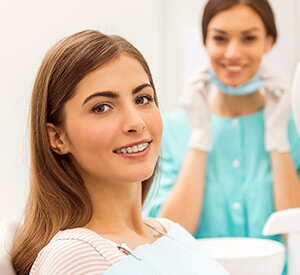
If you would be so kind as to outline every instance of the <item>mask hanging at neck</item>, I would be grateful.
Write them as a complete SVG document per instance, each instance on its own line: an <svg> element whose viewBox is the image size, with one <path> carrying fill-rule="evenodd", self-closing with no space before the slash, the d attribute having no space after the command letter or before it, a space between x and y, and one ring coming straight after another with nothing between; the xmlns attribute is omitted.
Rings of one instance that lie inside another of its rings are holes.
<svg viewBox="0 0 300 275"><path fill-rule="evenodd" d="M256 92L260 88L263 81L263 79L261 76L260 71L249 80L245 83L237 86L235 87L232 86L228 86L222 83L216 76L213 70L209 70L209 74L211 78L210 82L215 85L223 92L231 96L241 96L250 94Z"/></svg>

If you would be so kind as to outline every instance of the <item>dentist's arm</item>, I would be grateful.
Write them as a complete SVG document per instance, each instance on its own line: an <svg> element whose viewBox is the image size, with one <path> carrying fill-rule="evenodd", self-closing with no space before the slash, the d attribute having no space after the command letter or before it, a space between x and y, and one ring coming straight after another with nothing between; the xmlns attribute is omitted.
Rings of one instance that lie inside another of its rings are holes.
<svg viewBox="0 0 300 275"><path fill-rule="evenodd" d="M289 152L281 152L273 151L271 154L271 158L273 174L274 178L273 186L274 190L274 195L275 207L276 211L291 208L295 208L300 207L300 184L298 175L294 165L293 161Z"/></svg>
<svg viewBox="0 0 300 275"><path fill-rule="evenodd" d="M162 216L170 219L180 224L192 234L194 233L197 228L201 214L203 201L205 172L206 168L206 152L191 148L188 152L177 181L170 194L167 200L162 206L161 211Z"/></svg>
<svg viewBox="0 0 300 275"><path fill-rule="evenodd" d="M265 119L265 146L267 151L270 151L271 159L271 163L274 179L273 183L275 208L277 211L289 208L300 207L300 185L299 178L290 153L290 148L287 131L289 118L291 111L291 89L287 80L270 72L266 72L264 86L266 94Z"/></svg>
<svg viewBox="0 0 300 275"><path fill-rule="evenodd" d="M191 133L188 146L189 148L178 178L168 198L161 208L161 215L174 221L179 223L193 234L197 228L201 214L203 202L203 198L205 182L205 178L207 151L211 150L212 145L211 141L210 124L210 111L207 103L208 85L209 76L205 71L201 70L192 75L189 80L180 101L188 116L191 128Z"/></svg>

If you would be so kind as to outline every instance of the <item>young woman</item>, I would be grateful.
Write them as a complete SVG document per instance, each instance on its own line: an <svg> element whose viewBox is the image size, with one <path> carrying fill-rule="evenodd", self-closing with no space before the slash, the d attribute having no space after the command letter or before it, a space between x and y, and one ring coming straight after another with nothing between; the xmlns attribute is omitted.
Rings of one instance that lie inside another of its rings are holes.
<svg viewBox="0 0 300 275"><path fill-rule="evenodd" d="M159 192L147 208L148 215L166 217L178 222L197 238L234 236L263 237L262 230L267 219L273 211L300 206L300 187L298 173L300 166L300 141L293 120L290 116L290 89L288 81L261 66L263 56L269 52L276 41L277 33L273 13L267 0L209 0L206 5L202 20L203 41L210 60L210 65L199 69L191 75L180 101L184 109L176 110L165 116L162 149L162 172ZM208 98L208 91L213 86L218 90ZM280 235L274 239L281 240Z"/></svg>
<svg viewBox="0 0 300 275"><path fill-rule="evenodd" d="M63 39L48 52L40 67L33 90L31 106L31 162L32 166L30 194L26 210L24 224L15 239L12 254L12 261L17 274L141 274L207 274L227 274L217 262L206 255L192 236L181 227L166 219L155 219L143 220L141 214L142 205L151 184L160 150L162 123L151 73L145 60L137 49L121 37L105 35L97 31L87 30Z"/></svg>

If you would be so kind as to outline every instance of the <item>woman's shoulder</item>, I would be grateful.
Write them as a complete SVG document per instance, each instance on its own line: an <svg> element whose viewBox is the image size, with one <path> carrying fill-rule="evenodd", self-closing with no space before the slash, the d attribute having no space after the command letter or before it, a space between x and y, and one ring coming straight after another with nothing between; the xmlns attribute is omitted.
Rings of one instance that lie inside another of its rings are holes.
<svg viewBox="0 0 300 275"><path fill-rule="evenodd" d="M85 228L73 228L75 229L70 229L59 231L53 238L49 244L49 247L59 247L59 243L64 243L66 245L75 245L76 247L85 246L89 246L99 253L100 254L102 254L102 248L107 246L110 247L112 246L107 242L107 240L93 231Z"/></svg>
<svg viewBox="0 0 300 275"><path fill-rule="evenodd" d="M100 240L106 240L93 231L86 228L74 228L72 229L68 229L60 231L51 239L54 240L75 240L82 241L93 242L95 239Z"/></svg>
<svg viewBox="0 0 300 275"><path fill-rule="evenodd" d="M162 231L166 233L173 227L175 223L172 221L166 218L146 218L145 221L149 223L153 226Z"/></svg>
<svg viewBox="0 0 300 275"><path fill-rule="evenodd" d="M64 274L73 274L80 271L81 272L92 269L98 274L101 269L103 272L110 266L120 260L123 256L123 254L98 234L88 229L82 228L77 228L60 231L56 234L46 246L42 249L34 263L30 274L57 274L55 273L62 270ZM95 273L87 273L91 275Z"/></svg>

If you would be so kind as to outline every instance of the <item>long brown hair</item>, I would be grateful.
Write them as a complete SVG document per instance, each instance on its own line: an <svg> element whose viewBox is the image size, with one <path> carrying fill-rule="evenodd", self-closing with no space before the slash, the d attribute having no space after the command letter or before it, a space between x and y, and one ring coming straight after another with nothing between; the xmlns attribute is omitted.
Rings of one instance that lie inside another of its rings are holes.
<svg viewBox="0 0 300 275"><path fill-rule="evenodd" d="M61 40L48 51L39 69L33 89L31 103L31 182L29 196L25 211L24 223L19 233L15 238L11 255L13 265L18 275L28 274L33 263L39 252L59 230L67 229L84 226L91 219L93 211L91 201L82 179L67 155L60 155L51 150L48 138L46 124L50 122L59 126L64 125L64 117L63 108L67 101L72 98L77 84L89 73L113 60L123 53L136 59L143 67L149 78L150 83L155 91L154 85L150 70L143 56L134 46L124 39L118 36L109 36L94 30L87 30L75 34ZM152 182L153 174L151 178L142 183L142 203L145 198ZM157 105L157 98L155 92L155 100Z"/></svg>
<svg viewBox="0 0 300 275"><path fill-rule="evenodd" d="M273 38L273 42L275 43L277 38L277 32L274 14L270 5L267 0L209 0L205 6L202 18L202 33L203 43L206 44L207 33L207 29L208 25L211 20L216 14L220 12L231 8L237 5L244 5L248 6L254 10L261 18L266 29L267 35Z"/></svg>

